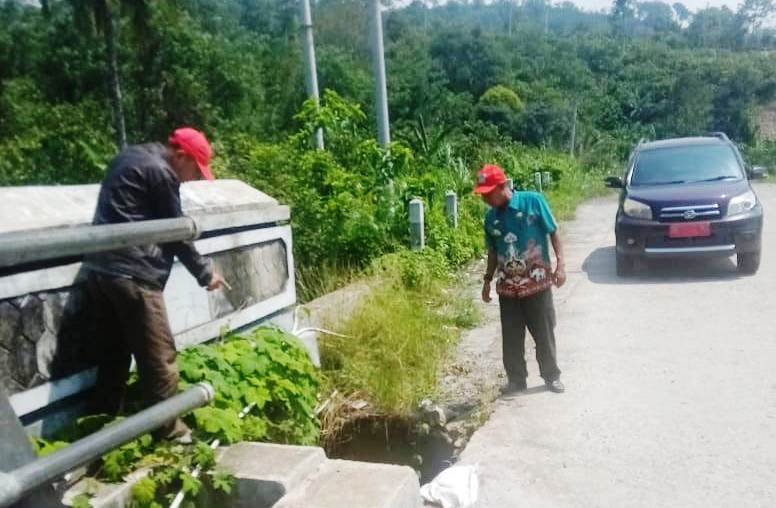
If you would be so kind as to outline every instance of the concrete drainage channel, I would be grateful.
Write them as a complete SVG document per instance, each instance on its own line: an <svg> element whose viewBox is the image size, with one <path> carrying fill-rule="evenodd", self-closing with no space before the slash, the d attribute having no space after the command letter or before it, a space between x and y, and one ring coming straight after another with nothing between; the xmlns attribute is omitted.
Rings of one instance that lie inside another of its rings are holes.
<svg viewBox="0 0 776 508"><path fill-rule="evenodd" d="M445 469L456 463L460 454L481 422L479 406L465 405L443 408L425 399L414 418L406 418L371 415L352 419L341 429L337 441L328 447L329 455L337 458L375 463L396 464L413 467L422 485L429 482Z"/></svg>
<svg viewBox="0 0 776 508"><path fill-rule="evenodd" d="M346 506L365 508L417 508L421 506L418 477L411 468L402 466L329 459L321 448L316 447L281 445L265 443L242 442L227 447L219 448L216 453L218 467L232 474L236 480L229 495L204 490L194 502L195 506L233 508L332 508ZM91 501L92 508L121 508L131 505L131 487L145 475L140 470L121 484L100 485ZM70 506L76 496L87 489L94 492L94 484L84 481L77 484L64 494L63 503Z"/></svg>

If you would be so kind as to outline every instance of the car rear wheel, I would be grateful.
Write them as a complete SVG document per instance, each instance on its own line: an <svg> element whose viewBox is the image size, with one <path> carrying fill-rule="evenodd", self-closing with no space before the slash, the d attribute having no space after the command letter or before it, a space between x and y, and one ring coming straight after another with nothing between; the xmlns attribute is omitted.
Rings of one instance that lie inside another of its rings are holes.
<svg viewBox="0 0 776 508"><path fill-rule="evenodd" d="M635 270L635 259L631 256L626 255L618 252L616 255L616 269L617 275L621 277L628 276L633 274Z"/></svg>
<svg viewBox="0 0 776 508"><path fill-rule="evenodd" d="M739 274L750 275L754 275L758 270L760 265L761 255L760 251L747 253L739 253L737 256L737 266Z"/></svg>

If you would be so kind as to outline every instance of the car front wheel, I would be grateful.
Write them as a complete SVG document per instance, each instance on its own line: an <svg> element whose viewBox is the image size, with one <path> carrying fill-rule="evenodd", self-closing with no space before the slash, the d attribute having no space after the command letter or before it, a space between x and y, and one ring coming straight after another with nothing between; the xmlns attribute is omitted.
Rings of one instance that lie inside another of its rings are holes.
<svg viewBox="0 0 776 508"><path fill-rule="evenodd" d="M758 270L760 265L761 255L760 251L755 252L745 253L739 253L737 256L737 266L739 274L748 275L754 275Z"/></svg>

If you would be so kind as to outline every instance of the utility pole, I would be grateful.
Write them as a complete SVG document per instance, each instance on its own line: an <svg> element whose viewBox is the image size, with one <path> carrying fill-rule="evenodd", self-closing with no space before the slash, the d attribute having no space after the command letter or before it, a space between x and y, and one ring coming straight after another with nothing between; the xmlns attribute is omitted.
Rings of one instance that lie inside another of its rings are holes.
<svg viewBox="0 0 776 508"><path fill-rule="evenodd" d="M384 55L382 22L381 7L380 0L370 0L372 12L373 59L375 82L375 103L377 122L378 136L378 140L381 146L385 148L390 144L390 132L386 78Z"/></svg>
<svg viewBox="0 0 776 508"><path fill-rule="evenodd" d="M306 85L308 96L313 99L318 107L319 101L319 91L317 77L316 59L314 45L312 20L310 4L309 0L300 0L302 27L304 34L304 56L306 71ZM319 150L324 150L323 130L318 128L315 133L316 145Z"/></svg>
<svg viewBox="0 0 776 508"><path fill-rule="evenodd" d="M509 2L508 23L508 35L510 39L512 37L513 23L513 21L514 0L508 0Z"/></svg>
<svg viewBox="0 0 776 508"><path fill-rule="evenodd" d="M575 156L576 132L577 128L578 108L578 103L576 98L574 101L573 112L572 127L571 131L570 150L570 155L573 159Z"/></svg>

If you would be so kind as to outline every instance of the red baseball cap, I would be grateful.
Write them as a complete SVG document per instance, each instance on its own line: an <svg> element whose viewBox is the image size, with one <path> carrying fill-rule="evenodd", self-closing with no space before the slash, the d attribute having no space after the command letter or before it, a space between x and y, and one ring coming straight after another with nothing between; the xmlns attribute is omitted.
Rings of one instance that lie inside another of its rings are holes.
<svg viewBox="0 0 776 508"><path fill-rule="evenodd" d="M478 194L488 194L500 185L506 183L506 176L502 168L493 164L487 164L478 172L477 179L477 184L475 187L474 192Z"/></svg>
<svg viewBox="0 0 776 508"><path fill-rule="evenodd" d="M192 157L196 162L203 176L208 180L214 180L213 174L209 167L209 163L212 156L212 149L205 135L201 132L195 129L188 127L182 127L175 130L170 136L168 140L169 144L177 147Z"/></svg>

